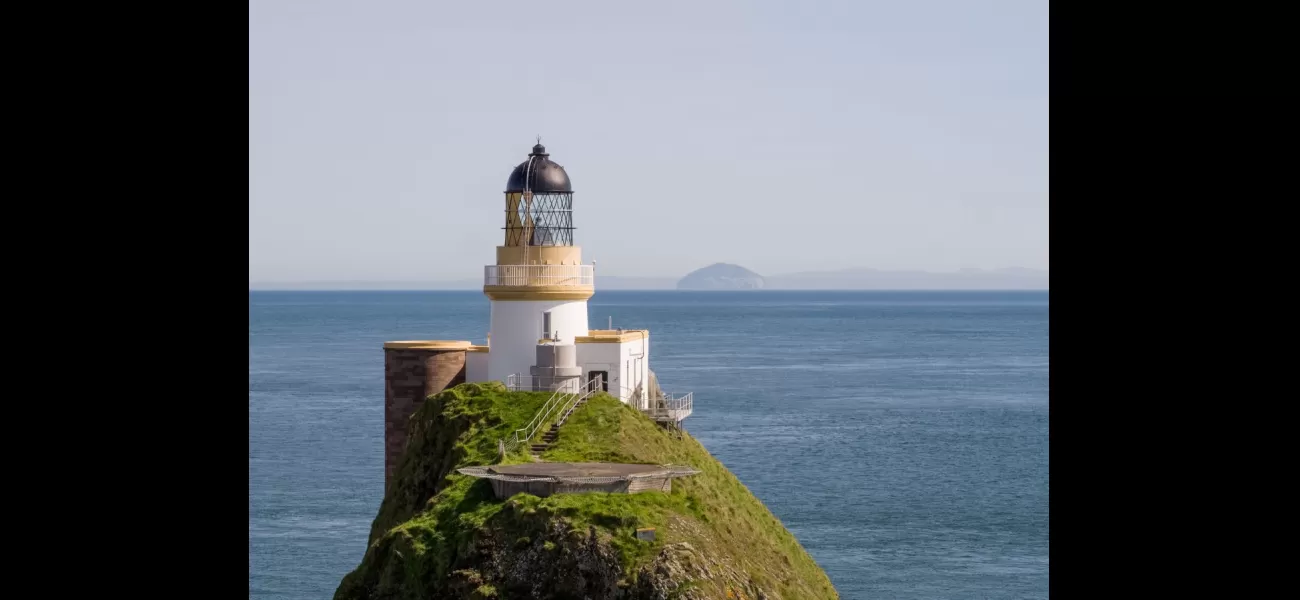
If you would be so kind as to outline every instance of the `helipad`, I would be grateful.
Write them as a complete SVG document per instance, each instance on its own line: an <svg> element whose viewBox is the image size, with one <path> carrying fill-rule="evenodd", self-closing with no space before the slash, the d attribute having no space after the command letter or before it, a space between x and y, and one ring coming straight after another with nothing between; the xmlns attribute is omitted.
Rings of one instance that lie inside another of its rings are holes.
<svg viewBox="0 0 1300 600"><path fill-rule="evenodd" d="M669 492L673 478L698 474L698 469L667 465L612 463L573 463L537 462L513 465L496 465L460 468L461 474L490 480L497 498L505 499L517 493L527 493L541 497L559 493L580 493L593 492L616 493L636 493L655 490Z"/></svg>

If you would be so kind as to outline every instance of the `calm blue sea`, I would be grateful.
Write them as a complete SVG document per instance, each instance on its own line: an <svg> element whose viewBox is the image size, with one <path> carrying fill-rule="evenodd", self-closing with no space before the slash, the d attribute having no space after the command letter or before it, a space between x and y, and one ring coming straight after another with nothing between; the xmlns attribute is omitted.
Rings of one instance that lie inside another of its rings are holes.
<svg viewBox="0 0 1300 600"><path fill-rule="evenodd" d="M780 518L827 572L843 598L1046 598L1048 577L1048 379L1049 305L1047 292L661 292L601 291L589 302L592 325L652 329L651 366L669 392L695 391L696 410L685 426ZM382 497L383 341L403 339L485 339L489 302L480 292L249 292L249 596L258 599L330 599L341 577L356 566L364 553L368 530Z"/></svg>

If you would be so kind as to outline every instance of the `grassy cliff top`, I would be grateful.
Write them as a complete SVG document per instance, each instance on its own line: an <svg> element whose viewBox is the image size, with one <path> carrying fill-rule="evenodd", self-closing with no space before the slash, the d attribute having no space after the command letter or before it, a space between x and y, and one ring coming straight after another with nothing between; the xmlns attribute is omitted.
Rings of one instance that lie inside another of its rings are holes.
<svg viewBox="0 0 1300 600"><path fill-rule="evenodd" d="M373 526L370 545L360 567L343 580L335 598L566 598L571 597L837 599L829 579L775 516L689 434L672 434L613 397L598 394L572 415L543 459L558 462L617 462L688 465L702 473L673 481L672 492L561 494L542 499L521 493L503 501L494 499L489 482L457 474L457 467L529 461L524 449L502 461L497 453L497 440L527 423L549 394L507 392L500 383L465 384L431 397L412 419L410 442ZM654 542L636 540L635 528L655 527Z"/></svg>

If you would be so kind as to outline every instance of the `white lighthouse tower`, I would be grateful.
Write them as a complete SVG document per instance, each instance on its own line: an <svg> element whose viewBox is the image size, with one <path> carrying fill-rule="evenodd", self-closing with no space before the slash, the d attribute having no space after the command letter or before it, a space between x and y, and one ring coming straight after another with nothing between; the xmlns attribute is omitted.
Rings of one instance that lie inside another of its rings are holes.
<svg viewBox="0 0 1300 600"><path fill-rule="evenodd" d="M385 342L385 480L395 472L406 443L410 418L431 395L463 383L502 381L512 390L551 390L553 399L594 392L596 386L662 424L677 428L693 411L693 392L675 396L662 390L649 366L650 337L648 329L588 330L588 299L594 295L594 266L582 263L581 249L574 244L573 190L565 169L551 160L539 140L526 160L512 171L505 190L504 244L496 248L496 264L485 266L484 293L491 300L490 327L486 346L463 340L410 340Z"/></svg>
<svg viewBox="0 0 1300 600"><path fill-rule="evenodd" d="M505 380L512 375L527 375L537 362L539 340L568 345L589 334L587 301L594 293L594 266L582 263L581 248L574 244L573 189L565 169L550 159L545 147L538 143L525 161L519 164L510 175L505 192L504 243L496 248L496 264L485 267L484 292L491 300L491 315L487 380Z"/></svg>

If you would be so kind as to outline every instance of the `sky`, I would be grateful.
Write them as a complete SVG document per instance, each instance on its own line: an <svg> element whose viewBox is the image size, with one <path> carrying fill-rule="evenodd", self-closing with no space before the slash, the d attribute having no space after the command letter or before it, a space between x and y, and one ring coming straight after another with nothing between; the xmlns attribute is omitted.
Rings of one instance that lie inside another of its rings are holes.
<svg viewBox="0 0 1300 600"><path fill-rule="evenodd" d="M573 184L576 245L608 275L674 277L715 262L737 263L765 275L852 268L947 271L965 268L1048 268L1048 1L996 0L831 1L801 0L604 2L255 0L249 2L249 281L424 281L481 277L503 239L505 181L540 136L553 160L566 168Z"/></svg>

